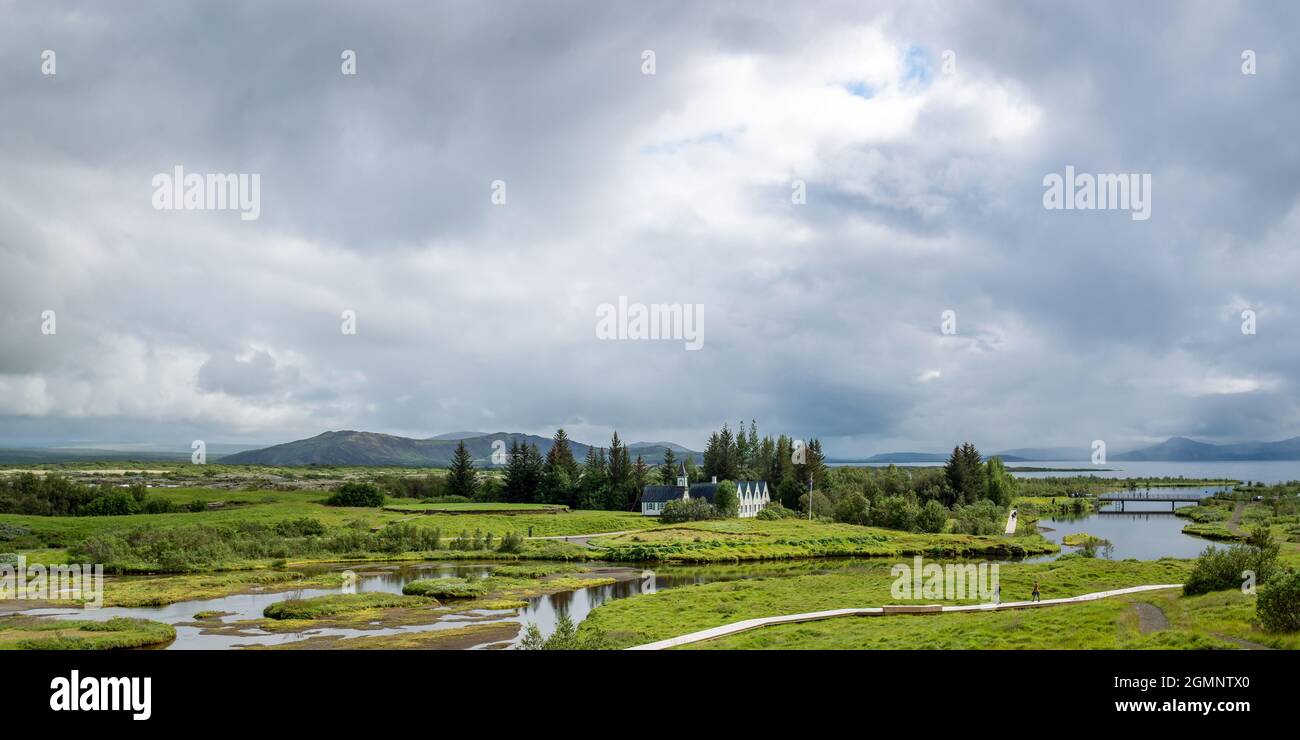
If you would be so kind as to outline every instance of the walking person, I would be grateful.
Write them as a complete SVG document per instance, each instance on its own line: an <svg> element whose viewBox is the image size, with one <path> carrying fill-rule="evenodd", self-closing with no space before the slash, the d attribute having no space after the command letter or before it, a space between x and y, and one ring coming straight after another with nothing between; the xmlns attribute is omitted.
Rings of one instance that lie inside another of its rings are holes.
<svg viewBox="0 0 1300 740"><path fill-rule="evenodd" d="M1040 589L1040 585L1038 580L1036 579L1033 586L1032 595L1032 601L1037 602L1041 600Z"/></svg>
<svg viewBox="0 0 1300 740"><path fill-rule="evenodd" d="M993 604L996 606L1000 604L1000 592L1001 594L1000 582L995 585L993 596Z"/></svg>

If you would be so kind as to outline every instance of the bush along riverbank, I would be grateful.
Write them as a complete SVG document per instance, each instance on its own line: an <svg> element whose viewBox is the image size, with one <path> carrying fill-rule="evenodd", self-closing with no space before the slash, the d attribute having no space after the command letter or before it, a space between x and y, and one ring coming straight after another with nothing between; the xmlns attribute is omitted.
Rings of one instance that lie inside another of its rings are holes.
<svg viewBox="0 0 1300 740"><path fill-rule="evenodd" d="M1036 535L1009 538L979 535L925 534L853 525L794 519L771 520L751 519L734 519L696 522L665 526L617 536L594 538L590 541L599 558L612 561L705 563L821 557L907 557L918 555L936 558L968 558L1009 559L1058 552L1060 547Z"/></svg>

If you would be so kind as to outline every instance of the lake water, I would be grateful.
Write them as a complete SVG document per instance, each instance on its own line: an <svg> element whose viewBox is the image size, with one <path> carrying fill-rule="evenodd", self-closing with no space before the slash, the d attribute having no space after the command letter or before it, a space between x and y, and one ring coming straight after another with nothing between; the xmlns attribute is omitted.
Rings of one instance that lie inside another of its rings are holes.
<svg viewBox="0 0 1300 740"><path fill-rule="evenodd" d="M1086 461L1052 461L1008 462L1006 466L1014 468L1049 468L1068 469L1070 472L1048 471L1015 472L1017 477L1039 477L1089 475L1116 478L1147 477L1177 477L1207 479L1229 479L1275 483L1300 480L1300 461L1237 461L1181 462L1150 461L1136 462L1111 461L1104 465L1094 466ZM887 467L887 464L843 463L831 463L832 466ZM935 467L943 463L899 463L897 467Z"/></svg>
<svg viewBox="0 0 1300 740"><path fill-rule="evenodd" d="M1274 483L1300 480L1300 461L1225 461L1203 462L1165 462L1161 461L1121 462L1112 461L1104 465L1093 466L1086 462L1073 461L1006 463L1009 468L1059 468L1082 469L1082 472L1015 472L1017 477L1040 477L1086 475L1110 478L1182 477L1192 479L1230 479ZM1106 469L1093 472L1096 467Z"/></svg>
<svg viewBox="0 0 1300 740"><path fill-rule="evenodd" d="M1153 560L1164 557L1193 558L1213 542L1182 533L1182 529L1191 520L1174 515L1173 508L1198 505L1190 502L1177 503L1135 500L1125 502L1122 510L1114 503L1102 504L1098 512L1078 517L1044 518L1038 521L1040 533L1046 538L1058 544L1069 534L1086 533L1109 541L1110 545L1096 550L1099 558ZM1147 488L1119 491L1120 495L1137 497L1175 493L1202 498L1230 489L1219 486ZM1062 545L1063 553L1079 549ZM1055 555L1034 560L1051 560Z"/></svg>

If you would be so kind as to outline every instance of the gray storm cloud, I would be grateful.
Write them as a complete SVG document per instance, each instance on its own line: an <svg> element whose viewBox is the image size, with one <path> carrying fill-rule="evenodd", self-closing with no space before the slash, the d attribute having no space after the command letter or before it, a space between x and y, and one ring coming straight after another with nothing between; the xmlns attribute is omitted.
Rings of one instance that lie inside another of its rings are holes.
<svg viewBox="0 0 1300 740"><path fill-rule="evenodd" d="M279 441L344 427L422 436L455 429L548 431L563 425L578 439L670 439L699 447L710 428L756 417L766 431L822 437L832 455L942 448L967 438L984 447L1140 442L1186 432L1215 442L1298 434L1296 285L1300 228L1300 101L1292 36L1300 11L1291 3L994 4L562 3L246 3L222 4L4 4L0 54L0 445L61 441ZM597 341L596 307L624 296L643 303L705 304L708 318L703 350L687 353L680 342ZM1042 180L1070 165L1084 172L1151 173L1152 218L1134 222L1125 211L1045 211ZM244 222L235 211L154 210L150 179L181 164L187 172L260 174L261 217ZM1257 311L1258 334L1242 335L1240 311ZM357 75L340 73L342 50L356 50ZM940 333L942 311L956 311L957 335ZM43 50L57 52L57 75L41 74ZM1241 74L1242 50L1257 53L1257 74ZM792 181L806 182L807 204L791 204ZM57 334L41 333L42 311L56 311ZM642 74L642 51L655 51L655 75ZM506 204L491 203L494 180L506 183ZM347 310L356 312L356 334L339 330Z"/></svg>

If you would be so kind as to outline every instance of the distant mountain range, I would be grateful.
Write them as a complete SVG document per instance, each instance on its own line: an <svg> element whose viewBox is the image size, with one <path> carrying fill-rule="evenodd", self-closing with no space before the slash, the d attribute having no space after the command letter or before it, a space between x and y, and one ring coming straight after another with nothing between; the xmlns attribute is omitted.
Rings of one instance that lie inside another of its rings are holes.
<svg viewBox="0 0 1300 740"><path fill-rule="evenodd" d="M1154 446L1115 455L1113 459L1123 461L1224 461L1243 460L1252 461L1279 460L1300 460L1300 436L1274 442L1250 442L1222 445L1207 444L1184 437L1174 437Z"/></svg>
<svg viewBox="0 0 1300 740"><path fill-rule="evenodd" d="M449 464L460 441L464 443L478 465L489 465L495 441L501 440L507 449L515 442L535 445L544 456L552 446L552 438L520 433L450 433L424 439L417 439L385 434L347 430L326 432L311 438L225 456L218 461L223 464L254 464L274 466L339 465L421 467L441 467ZM679 458L690 457L700 463L703 454L669 442L639 442L628 444L631 457L641 456L650 464L658 464L663 458L666 449L671 447ZM570 440L573 455L580 461L586 456L589 445Z"/></svg>
<svg viewBox="0 0 1300 740"><path fill-rule="evenodd" d="M489 466L494 441L502 440L507 448L515 441L536 445L543 456L550 450L551 438L520 433L451 432L422 439L351 430L326 432L310 438L259 449L241 450L239 445L208 445L208 461L226 464L258 464L274 466L343 465L413 467L439 467L448 465L459 441L463 440L478 465ZM1129 451L1108 454L1108 461L1169 461L1174 462L1300 460L1300 436L1276 442L1249 442L1221 445L1200 442L1184 437L1173 437L1161 443ZM0 448L0 464L29 464L102 461L188 461L190 452L155 449L97 449L77 447L54 447L46 448ZM1007 462L1089 462L1092 453L1089 448L1048 447L1044 448L1018 448L992 453ZM679 458L690 457L700 464L704 455L671 441L629 443L631 456L641 455L648 463L657 464L670 447ZM863 459L829 458L832 463L944 463L950 453L890 452ZM590 445L570 440L575 458L584 458Z"/></svg>
<svg viewBox="0 0 1300 740"><path fill-rule="evenodd" d="M1172 437L1164 442L1147 447L1108 455L1108 461L1165 461L1174 462L1300 460L1300 436L1276 442L1252 442L1218 445L1200 442L1184 437ZM1050 447L1046 448L1019 448L993 453L1005 462L1091 461L1091 448ZM869 463L944 463L951 453L893 452L874 455L863 461Z"/></svg>

